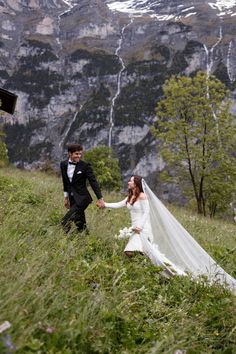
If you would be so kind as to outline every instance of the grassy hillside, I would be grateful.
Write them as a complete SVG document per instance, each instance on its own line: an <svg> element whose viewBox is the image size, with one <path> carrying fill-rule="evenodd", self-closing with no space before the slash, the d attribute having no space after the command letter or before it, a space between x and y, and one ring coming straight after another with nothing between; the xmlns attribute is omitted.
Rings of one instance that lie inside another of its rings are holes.
<svg viewBox="0 0 236 354"><path fill-rule="evenodd" d="M41 173L24 172L11 168L0 170L0 306L0 324L7 320L13 326L2 334L2 342L8 333L17 353L57 354L86 353L92 354L107 353L137 354L174 353L178 349L186 353L236 353L236 326L235 297L223 287L209 287L201 282L197 283L187 278L176 277L169 280L162 277L158 268L151 265L148 259L138 255L131 261L122 254L126 241L113 239L115 235L121 227L129 226L129 215L125 209L101 211L91 204L87 212L90 235L79 235L73 229L68 238L60 228L59 222L64 213L62 186L59 178ZM171 208L173 213L207 251L232 275L236 276L235 242L236 226L232 223L202 218L180 209ZM118 195L106 195L107 201L120 200Z"/></svg>

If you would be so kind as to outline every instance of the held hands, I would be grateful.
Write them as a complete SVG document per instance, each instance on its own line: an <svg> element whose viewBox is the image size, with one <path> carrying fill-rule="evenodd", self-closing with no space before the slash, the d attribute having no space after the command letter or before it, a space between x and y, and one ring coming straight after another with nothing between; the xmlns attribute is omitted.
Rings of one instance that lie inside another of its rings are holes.
<svg viewBox="0 0 236 354"><path fill-rule="evenodd" d="M99 199L96 203L97 206L101 209L105 208L105 204L103 199Z"/></svg>

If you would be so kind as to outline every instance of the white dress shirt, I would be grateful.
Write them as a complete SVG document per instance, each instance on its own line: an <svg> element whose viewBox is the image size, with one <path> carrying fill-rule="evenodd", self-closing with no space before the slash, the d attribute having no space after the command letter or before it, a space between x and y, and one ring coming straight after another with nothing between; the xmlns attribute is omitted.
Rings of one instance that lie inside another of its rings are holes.
<svg viewBox="0 0 236 354"><path fill-rule="evenodd" d="M74 171L76 166L72 164L69 164L68 162L67 173L68 177L71 183L73 177ZM68 197L69 196L68 192L64 192L64 197ZM70 159L69 162L72 162Z"/></svg>

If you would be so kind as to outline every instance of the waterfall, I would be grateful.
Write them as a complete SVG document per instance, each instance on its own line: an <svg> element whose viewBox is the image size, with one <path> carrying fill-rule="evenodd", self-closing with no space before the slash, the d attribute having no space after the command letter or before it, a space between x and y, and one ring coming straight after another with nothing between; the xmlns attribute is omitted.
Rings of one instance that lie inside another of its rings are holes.
<svg viewBox="0 0 236 354"><path fill-rule="evenodd" d="M220 25L219 35L218 39L214 45L208 50L206 45L204 43L204 47L206 54L207 64L206 66L207 78L208 80L210 76L214 62L213 53L214 55L214 50L216 47L221 41L223 37L222 34L222 28ZM212 113L213 117L216 122L216 125L217 135L220 146L222 145L219 133L219 129L218 118L212 107ZM207 85L207 97L209 100L209 88Z"/></svg>
<svg viewBox="0 0 236 354"><path fill-rule="evenodd" d="M62 136L61 141L59 143L59 148L62 149L63 149L63 146L72 126L76 119L78 112L77 110L74 114L73 118L67 128ZM81 111L82 107L82 105L80 109Z"/></svg>
<svg viewBox="0 0 236 354"><path fill-rule="evenodd" d="M229 44L229 46L227 56L227 70L228 76L230 80L231 84L233 81L233 75L231 71L230 61L232 48L232 39Z"/></svg>
<svg viewBox="0 0 236 354"><path fill-rule="evenodd" d="M205 48L207 62L206 66L207 78L208 76L208 79L211 74L212 69L214 62L213 53L214 55L214 50L216 47L221 41L223 37L222 34L222 28L220 25L219 35L218 39L214 45L208 50L207 46L204 43L204 50Z"/></svg>
<svg viewBox="0 0 236 354"><path fill-rule="evenodd" d="M62 48L62 46L60 40L60 27L61 17L65 14L71 11L76 5L77 4L73 4L73 0L62 0L69 8L58 16L58 35L56 40L61 50Z"/></svg>
<svg viewBox="0 0 236 354"><path fill-rule="evenodd" d="M109 118L109 129L108 142L108 146L111 147L112 141L112 132L114 124L113 119L114 112L114 108L116 100L120 94L121 88L121 77L122 73L125 69L125 65L123 60L122 57L119 56L119 53L122 47L124 35L124 32L127 27L132 24L133 20L133 18L132 17L130 21L128 24L124 25L121 31L121 35L118 41L118 46L115 52L115 55L118 56L119 60L121 64L121 69L118 74L117 79L117 90L113 98L112 98L110 111Z"/></svg>

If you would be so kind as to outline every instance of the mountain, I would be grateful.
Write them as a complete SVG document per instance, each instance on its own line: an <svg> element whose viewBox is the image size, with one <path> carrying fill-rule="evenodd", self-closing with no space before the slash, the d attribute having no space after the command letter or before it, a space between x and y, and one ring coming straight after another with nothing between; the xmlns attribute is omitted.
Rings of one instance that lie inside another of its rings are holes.
<svg viewBox="0 0 236 354"><path fill-rule="evenodd" d="M149 131L149 125L155 121L155 105L162 95L162 86L165 80L173 74L194 75L199 69L215 75L226 84L231 91L235 103L231 111L236 115L236 1L209 1L198 0L186 2L182 0L125 0L121 1L99 0L0 0L1 35L0 42L0 86L17 94L18 100L15 115L5 115L8 148L11 160L15 165L30 168L51 159L56 165L65 153L65 147L68 142L78 141L87 149L103 144L111 146L119 158L124 178L134 172L142 175L152 182L158 182L158 171L162 170L165 164L156 147L156 143ZM168 198L177 197L178 192L174 189L168 191ZM165 193L165 184L161 190Z"/></svg>

